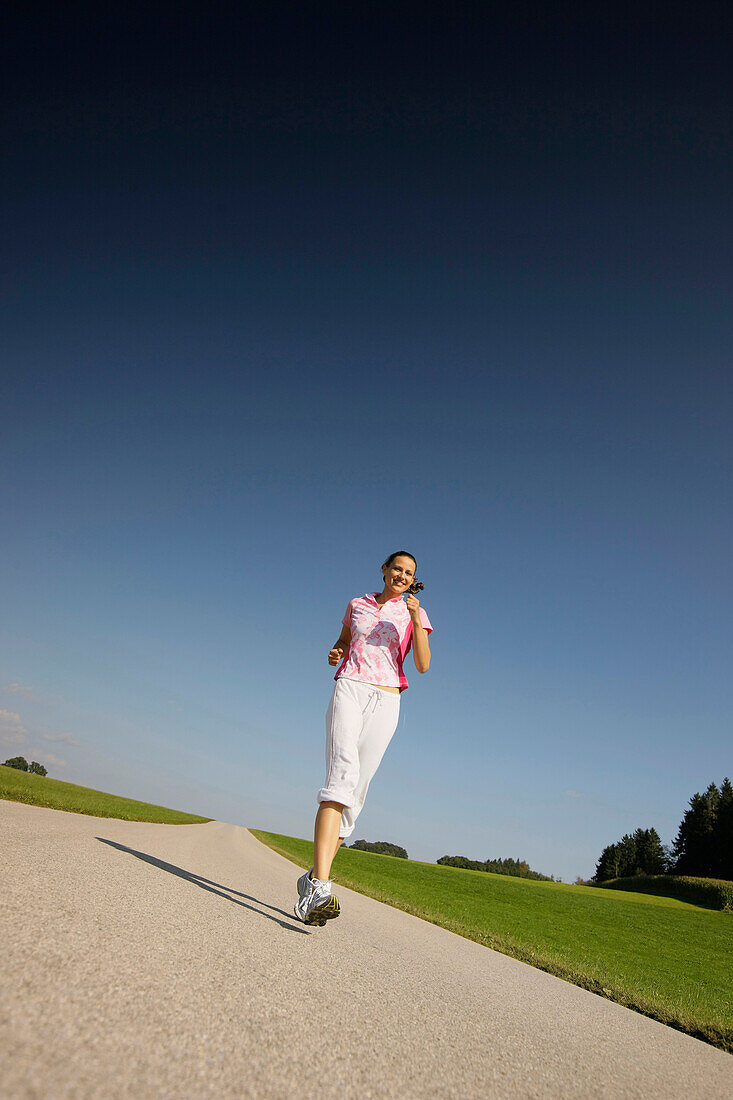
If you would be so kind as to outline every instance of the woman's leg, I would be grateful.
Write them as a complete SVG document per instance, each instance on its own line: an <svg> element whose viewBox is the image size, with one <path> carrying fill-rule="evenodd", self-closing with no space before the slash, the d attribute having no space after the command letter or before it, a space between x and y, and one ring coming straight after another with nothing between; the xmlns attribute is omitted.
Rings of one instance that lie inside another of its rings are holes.
<svg viewBox="0 0 733 1100"><path fill-rule="evenodd" d="M324 801L320 803L316 817L314 833L314 861L312 874L314 878L325 881L329 879L332 862L341 843L339 835L343 807L340 803Z"/></svg>
<svg viewBox="0 0 733 1100"><path fill-rule="evenodd" d="M359 775L349 806L345 806L342 815L340 832L343 840L353 833L356 820L364 804L368 788L397 727L400 709L400 695L385 692L380 694L378 704L370 709L365 718L361 737L358 744L359 764Z"/></svg>
<svg viewBox="0 0 733 1100"><path fill-rule="evenodd" d="M362 728L363 718L359 690L362 686L339 680L336 684L326 716L326 778L324 787L318 792L319 808L316 818L314 833L314 856L313 877L328 881L332 862L341 843L342 813L351 800L358 779L359 761L358 743Z"/></svg>

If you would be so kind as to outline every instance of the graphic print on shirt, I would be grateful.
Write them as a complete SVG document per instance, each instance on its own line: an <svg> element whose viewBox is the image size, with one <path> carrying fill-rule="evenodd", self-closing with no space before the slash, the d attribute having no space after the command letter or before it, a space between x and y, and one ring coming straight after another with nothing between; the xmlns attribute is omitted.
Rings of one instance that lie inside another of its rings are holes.
<svg viewBox="0 0 733 1100"><path fill-rule="evenodd" d="M365 640L368 645L385 647L389 649L395 658L399 651L400 637L397 627L391 622L380 622L374 626L367 636Z"/></svg>

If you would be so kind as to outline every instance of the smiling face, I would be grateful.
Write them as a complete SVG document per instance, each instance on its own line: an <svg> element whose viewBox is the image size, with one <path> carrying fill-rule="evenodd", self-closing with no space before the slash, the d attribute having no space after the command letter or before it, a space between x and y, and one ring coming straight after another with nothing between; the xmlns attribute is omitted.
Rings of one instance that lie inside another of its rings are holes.
<svg viewBox="0 0 733 1100"><path fill-rule="evenodd" d="M385 589L389 589L394 596L403 595L415 578L416 563L409 555L397 555L389 565L383 565L382 570L385 583Z"/></svg>

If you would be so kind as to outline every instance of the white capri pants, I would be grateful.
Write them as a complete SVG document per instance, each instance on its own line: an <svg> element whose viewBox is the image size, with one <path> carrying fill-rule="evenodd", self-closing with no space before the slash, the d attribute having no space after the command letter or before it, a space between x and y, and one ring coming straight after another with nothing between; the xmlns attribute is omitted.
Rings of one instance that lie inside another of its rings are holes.
<svg viewBox="0 0 733 1100"><path fill-rule="evenodd" d="M342 839L350 836L363 805L370 782L396 729L400 707L400 694L385 691L370 684L341 677L336 682L326 716L326 779L324 787L318 792L318 802L332 801L343 805L340 832Z"/></svg>

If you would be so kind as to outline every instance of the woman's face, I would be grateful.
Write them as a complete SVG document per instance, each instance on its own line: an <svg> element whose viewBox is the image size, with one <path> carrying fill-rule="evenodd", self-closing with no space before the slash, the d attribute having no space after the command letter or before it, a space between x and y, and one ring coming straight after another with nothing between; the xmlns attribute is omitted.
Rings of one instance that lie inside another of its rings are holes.
<svg viewBox="0 0 733 1100"><path fill-rule="evenodd" d="M387 566L382 567L386 587L391 589L396 594L403 594L415 579L415 563L409 556L399 555Z"/></svg>

